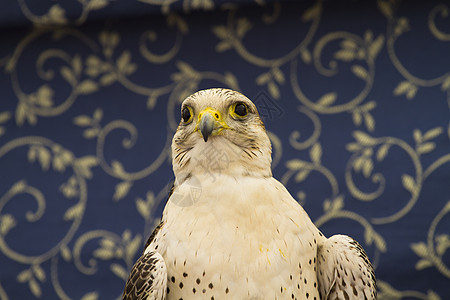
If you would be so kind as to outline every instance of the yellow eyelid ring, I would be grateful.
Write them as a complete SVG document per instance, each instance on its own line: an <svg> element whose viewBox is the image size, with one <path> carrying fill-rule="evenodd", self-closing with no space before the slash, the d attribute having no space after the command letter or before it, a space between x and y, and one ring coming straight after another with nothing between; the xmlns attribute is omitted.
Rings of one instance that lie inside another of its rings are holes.
<svg viewBox="0 0 450 300"><path fill-rule="evenodd" d="M233 118L237 119L241 119L247 117L249 110L247 104L246 104L242 102L237 102L231 105L230 105L229 109L229 113ZM236 111L236 107L239 105L243 105L243 106L245 109L245 114L241 115L237 114Z"/></svg>
<svg viewBox="0 0 450 300"><path fill-rule="evenodd" d="M184 123L185 124L186 124L190 123L193 119L194 113L193 114L193 110L190 106L186 106L182 108L182 112L181 113L182 119ZM186 110L187 108L187 112Z"/></svg>

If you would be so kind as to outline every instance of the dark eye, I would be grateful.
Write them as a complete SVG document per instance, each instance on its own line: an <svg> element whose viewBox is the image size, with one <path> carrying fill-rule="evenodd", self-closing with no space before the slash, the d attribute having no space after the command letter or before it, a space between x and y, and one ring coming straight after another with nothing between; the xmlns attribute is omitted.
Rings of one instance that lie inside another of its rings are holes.
<svg viewBox="0 0 450 300"><path fill-rule="evenodd" d="M190 109L188 107L184 107L182 110L182 115L181 113L183 121L184 122L186 123L189 122L192 116L191 113Z"/></svg>
<svg viewBox="0 0 450 300"><path fill-rule="evenodd" d="M234 111L236 115L243 117L247 115L248 111L247 106L243 103L239 103L237 104L236 105Z"/></svg>

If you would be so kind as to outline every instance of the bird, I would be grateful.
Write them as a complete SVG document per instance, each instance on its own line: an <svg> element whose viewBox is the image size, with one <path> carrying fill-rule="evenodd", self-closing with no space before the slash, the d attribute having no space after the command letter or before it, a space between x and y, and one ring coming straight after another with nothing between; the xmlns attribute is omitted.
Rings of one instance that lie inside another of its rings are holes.
<svg viewBox="0 0 450 300"><path fill-rule="evenodd" d="M175 179L160 222L147 241L144 251L131 270L123 294L123 300L140 299L296 299L301 300L348 299L376 299L376 281L373 267L366 253L359 243L351 237L340 234L326 238L314 224L306 212L281 183L272 176L271 165L271 143L255 104L243 94L233 90L221 88L212 88L199 91L186 98L181 105L181 119L172 141L172 163Z"/></svg>

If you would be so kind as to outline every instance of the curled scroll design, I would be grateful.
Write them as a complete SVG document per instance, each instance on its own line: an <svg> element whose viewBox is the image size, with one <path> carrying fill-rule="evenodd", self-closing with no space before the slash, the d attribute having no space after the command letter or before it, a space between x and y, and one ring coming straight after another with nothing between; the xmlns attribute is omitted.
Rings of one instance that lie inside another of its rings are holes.
<svg viewBox="0 0 450 300"><path fill-rule="evenodd" d="M433 266L443 275L448 278L450 278L450 267L444 262L443 257L450 247L450 235L446 233L436 234L437 227L444 217L450 213L450 200L436 216L431 223L428 232L426 245L424 242L412 243L411 248L420 258L415 267L418 271Z"/></svg>
<svg viewBox="0 0 450 300"><path fill-rule="evenodd" d="M397 85L393 92L395 96L405 95L407 99L412 100L415 96L419 87L426 87L441 86L441 90L446 93L448 106L450 109L450 75L448 72L430 79L422 78L408 69L402 62L396 52L396 43L400 37L411 30L409 18L397 16L397 7L394 2L379 0L378 5L380 10L388 20L387 34L387 49L389 57L394 66L405 79ZM439 14L444 18L448 18L448 5L440 4L432 8L428 15L428 28L432 36L441 41L450 41L450 34L441 31L436 24L436 19Z"/></svg>
<svg viewBox="0 0 450 300"><path fill-rule="evenodd" d="M375 162L380 163L386 158L392 147L397 147L406 153L413 165L415 174L412 176L406 173L402 174L401 179L402 185L411 195L407 203L398 211L389 216L384 217L372 218L371 222L375 224L385 224L395 222L407 214L415 205L419 198L422 187L426 178L437 169L450 161L450 155L446 154L440 157L427 168L424 169L421 160L421 155L428 153L434 150L436 146L433 140L444 132L442 127L437 127L423 133L419 129L415 129L413 135L415 142L414 148L401 139L390 137L375 138L361 131L355 131L353 135L356 141L347 145L347 150L354 153L348 161L345 176L346 183L351 194L357 199L364 201L373 201L381 196L385 190L386 180L382 173L373 173ZM356 185L353 179L354 174L361 174L364 178L369 180L378 185L377 189L370 193L361 191Z"/></svg>
<svg viewBox="0 0 450 300"><path fill-rule="evenodd" d="M340 31L330 33L322 37L315 45L312 58L314 65L318 72L324 76L329 77L337 75L339 71L337 61L348 63L352 63L350 70L356 78L364 81L364 86L360 92L352 99L340 104L335 104L338 97L337 92L330 92L320 96L317 100L313 100L306 96L301 87L298 78L298 70L299 60L294 58L291 62L291 83L295 96L303 105L316 112L323 114L331 114L345 112L350 112L364 101L372 88L375 74L375 60L384 43L384 35L379 35L376 39L371 31L367 31L362 38L354 34ZM334 59L329 62L327 67L324 65L321 58L326 48L330 43L341 40L341 49L334 53ZM309 63L311 59L305 61Z"/></svg>
<svg viewBox="0 0 450 300"><path fill-rule="evenodd" d="M2 231L0 235L0 249L5 255L18 262L25 264L39 264L49 259L56 254L62 246L67 244L72 238L79 226L83 217L87 199L87 193L86 180L92 178L91 168L97 165L97 160L91 156L77 158L69 151L48 139L40 137L23 137L11 141L0 148L0 159L10 152L23 147L28 147L28 158L31 162L37 161L45 172L52 166L55 171L62 172L69 168L73 170L73 175L69 177L68 181L59 187L63 195L72 201L78 197L78 201L67 209L63 216L64 220L71 223L70 227L63 237L53 247L38 255L26 255L18 252L10 248L5 239L7 235L13 228L16 224L16 218L11 214L6 214L2 212L6 203L21 195L26 194L31 195L36 202L37 206L36 211L28 211L25 216L27 221L32 223L38 221L43 217L46 207L46 200L44 195L37 187L33 187L27 184L25 180L20 180L13 185L6 194L1 197L0 202L0 220Z"/></svg>
<svg viewBox="0 0 450 300"><path fill-rule="evenodd" d="M61 252L62 259L66 262L72 262L80 273L89 276L95 275L98 271L98 261L108 262L110 271L121 280L125 282L128 277L128 271L133 265L137 253L142 243L142 236L139 234L133 236L129 230L125 230L121 235L105 230L95 230L84 233L77 239L72 250L66 247ZM58 267L60 263L60 257L56 256L52 258L51 267L51 273L52 283L58 296L62 299L72 299L64 289L59 279L59 274ZM93 250L90 259L88 259L87 264L82 260L86 258L87 250L83 249L88 246L86 245L98 242L98 247ZM92 296L94 295L98 297L98 291L87 293L84 297ZM116 261L123 261L125 265L119 263ZM117 299L121 298L118 295Z"/></svg>

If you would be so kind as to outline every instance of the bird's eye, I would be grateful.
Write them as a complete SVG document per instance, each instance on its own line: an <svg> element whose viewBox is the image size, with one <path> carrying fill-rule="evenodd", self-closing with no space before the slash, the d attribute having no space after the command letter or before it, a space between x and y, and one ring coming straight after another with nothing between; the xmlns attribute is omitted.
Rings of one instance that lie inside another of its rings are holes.
<svg viewBox="0 0 450 300"><path fill-rule="evenodd" d="M182 109L182 113L181 115L184 123L187 123L191 121L192 119L192 114L191 110L192 110L191 108L186 106Z"/></svg>
<svg viewBox="0 0 450 300"><path fill-rule="evenodd" d="M248 113L248 109L246 105L243 103L239 103L235 105L234 109L234 113L239 116L241 117L245 117Z"/></svg>

